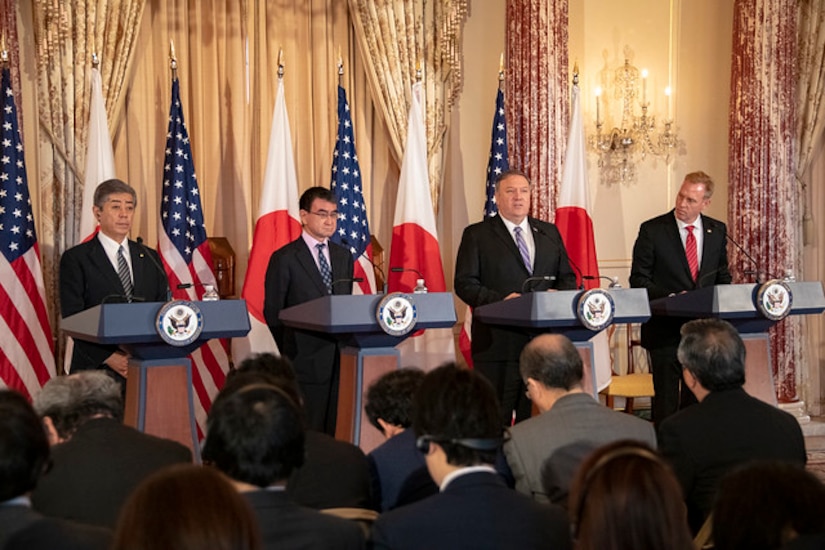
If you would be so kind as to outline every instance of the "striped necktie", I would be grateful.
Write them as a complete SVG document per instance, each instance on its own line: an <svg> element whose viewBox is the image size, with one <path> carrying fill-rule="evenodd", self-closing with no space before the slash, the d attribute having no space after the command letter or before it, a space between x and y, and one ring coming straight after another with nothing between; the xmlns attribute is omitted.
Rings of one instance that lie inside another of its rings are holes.
<svg viewBox="0 0 825 550"><path fill-rule="evenodd" d="M118 274L125 294L128 302L131 302L133 297L133 285L129 268L126 260L124 254L123 246L121 245L118 249L117 255L118 269Z"/></svg>
<svg viewBox="0 0 825 550"><path fill-rule="evenodd" d="M514 229L516 243L524 264L528 272L532 275L532 266L529 251L525 240L522 234L522 229L520 226L516 226Z"/></svg>
<svg viewBox="0 0 825 550"><path fill-rule="evenodd" d="M693 225L686 226L687 234L685 245L686 256L693 281L696 281L698 274L698 255L696 238L693 232L695 228Z"/></svg>
<svg viewBox="0 0 825 550"><path fill-rule="evenodd" d="M320 243L316 245L318 252L319 269L324 283L327 289L328 293L332 294L332 275L330 266L323 252L323 250L326 245L324 243Z"/></svg>

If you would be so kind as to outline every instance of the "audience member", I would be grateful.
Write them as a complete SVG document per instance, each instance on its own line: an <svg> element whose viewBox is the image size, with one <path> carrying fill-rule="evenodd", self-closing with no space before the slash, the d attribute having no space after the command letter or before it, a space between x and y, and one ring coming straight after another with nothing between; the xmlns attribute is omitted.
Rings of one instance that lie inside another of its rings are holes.
<svg viewBox="0 0 825 550"><path fill-rule="evenodd" d="M257 523L248 505L237 493L226 479L211 468L193 465L174 465L160 470L143 481L125 503L117 523L113 550L256 550L262 549Z"/></svg>
<svg viewBox="0 0 825 550"><path fill-rule="evenodd" d="M413 424L419 449L424 454L428 470L440 489L439 493L423 500L385 513L374 524L373 535L375 547L402 550L406 548L472 548L476 549L495 548L568 548L570 544L568 527L562 510L557 507L537 503L507 487L492 467L502 438L499 408L492 385L479 374L449 364L428 372L415 395Z"/></svg>
<svg viewBox="0 0 825 550"><path fill-rule="evenodd" d="M51 379L35 398L34 406L41 417L52 444L53 467L40 481L32 495L33 507L44 514L112 528L120 509L128 496L141 481L155 471L170 464L191 462L191 451L181 444L142 433L122 424L123 408L120 385L102 371L94 370Z"/></svg>
<svg viewBox="0 0 825 550"><path fill-rule="evenodd" d="M714 548L720 550L729 550L745 548L749 550L778 550L795 539L806 539L825 535L825 486L815 475L796 465L777 461L756 461L731 472L721 480L712 516Z"/></svg>
<svg viewBox="0 0 825 550"><path fill-rule="evenodd" d="M543 334L532 340L520 354L520 374L527 388L527 394L542 414L512 426L510 431L511 437L504 445L504 451L518 491L541 501L546 501L551 497L554 502L565 505L570 482L578 465L576 461L554 460L556 453L561 450L560 457L569 455L570 448L578 448L589 451L606 443L622 439L638 440L656 448L655 430L649 422L604 407L582 387L583 366L582 359L574 345L566 336L558 334ZM553 488L551 495L545 493L542 481L542 472L545 465L550 469L567 471L566 476L558 476L559 487Z"/></svg>
<svg viewBox="0 0 825 550"><path fill-rule="evenodd" d="M395 507L399 498L406 499L412 494L428 496L437 493L438 489L427 472L424 458L415 445L416 437L412 428L413 396L424 377L423 371L411 368L403 368L386 374L373 383L367 391L365 409L366 414L371 424L388 439L368 455L373 483L373 495L380 500L380 511L386 511ZM410 486L412 478L420 481L418 488ZM401 490L406 484L405 495L401 495ZM418 471L416 477L410 477Z"/></svg>
<svg viewBox="0 0 825 550"><path fill-rule="evenodd" d="M29 495L44 472L48 469L50 450L40 419L24 397L15 391L0 389L0 549L49 550L56 548L68 550L103 550L108 548L112 533L105 529L80 525L58 519L45 517L31 509Z"/></svg>
<svg viewBox="0 0 825 550"><path fill-rule="evenodd" d="M319 431L307 429L305 433L305 459L303 465L293 469L287 488L287 494L291 500L301 505L317 509L347 507L370 508L374 506L371 492L369 466L366 456L360 448L350 443L337 440ZM255 381L273 384L287 393L300 407L304 419L303 398L301 394L295 372L289 359L265 353L252 356L243 361L228 377L223 394ZM262 373L273 378L263 379L249 373ZM235 380L239 375L243 379Z"/></svg>
<svg viewBox="0 0 825 550"><path fill-rule="evenodd" d="M656 455L652 449L643 443L625 440L613 442L602 447L588 457L579 469L571 485L569 512L576 550L691 550L693 546L690 532L687 525L680 487L668 465Z"/></svg>
<svg viewBox="0 0 825 550"><path fill-rule="evenodd" d="M742 387L745 381L745 346L735 328L726 321L715 319L703 319L687 322L681 329L682 339L678 349L678 359L682 366L685 383L700 402L666 419L659 428L659 444L663 455L672 465L685 495L691 528L697 533L710 511L720 478L736 466L757 459L780 460L802 465L806 462L805 444L800 425L793 416L747 394Z"/></svg>
<svg viewBox="0 0 825 550"><path fill-rule="evenodd" d="M209 415L207 436L203 451L203 459L228 476L237 490L242 493L257 515L265 548L304 548L355 549L364 547L364 538L360 527L355 523L299 506L291 501L286 492L287 482L293 469L301 466L304 459L304 430L302 414L296 403L282 389L266 384L252 384L222 395L215 401Z"/></svg>

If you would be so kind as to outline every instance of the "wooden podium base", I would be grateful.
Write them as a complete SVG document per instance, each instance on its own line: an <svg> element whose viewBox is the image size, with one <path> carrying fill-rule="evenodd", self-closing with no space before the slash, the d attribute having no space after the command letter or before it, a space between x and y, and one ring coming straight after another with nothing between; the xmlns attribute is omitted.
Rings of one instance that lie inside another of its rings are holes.
<svg viewBox="0 0 825 550"><path fill-rule="evenodd" d="M336 439L348 441L360 447L367 454L386 440L383 434L371 425L364 411L365 394L370 385L384 374L400 368L400 354L396 348L382 347L365 349L345 348L341 351L340 366L340 376L336 430Z"/></svg>
<svg viewBox="0 0 825 550"><path fill-rule="evenodd" d="M778 406L776 395L775 384L772 371L769 333L752 333L750 334L741 334L746 349L745 372L745 380L744 389L748 394L774 406Z"/></svg>
<svg viewBox="0 0 825 550"><path fill-rule="evenodd" d="M176 441L186 446L192 451L195 462L200 463L200 454L193 405L191 362L186 357L177 359L147 360L130 360L128 369L124 423L148 434Z"/></svg>

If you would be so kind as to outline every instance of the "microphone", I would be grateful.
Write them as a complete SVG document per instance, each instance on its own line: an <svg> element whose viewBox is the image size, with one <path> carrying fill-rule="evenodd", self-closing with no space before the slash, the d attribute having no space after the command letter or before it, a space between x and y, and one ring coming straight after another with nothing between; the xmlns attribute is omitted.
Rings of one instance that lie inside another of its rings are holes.
<svg viewBox="0 0 825 550"><path fill-rule="evenodd" d="M530 283L541 281L552 281L556 280L556 276L545 275L541 276L534 276L526 278L524 281L521 288L521 293L523 294L526 292L525 287ZM529 288L531 293L534 285L530 284Z"/></svg>
<svg viewBox="0 0 825 550"><path fill-rule="evenodd" d="M141 236L137 236L136 241L137 245L143 250L142 256L147 256L162 275L165 280L166 278L166 272L154 256L149 250L143 243L144 242ZM167 278L166 295L166 302L172 301L172 292L168 284L168 280Z"/></svg>
<svg viewBox="0 0 825 550"><path fill-rule="evenodd" d="M412 268L396 267L391 267L390 271L393 272L397 273L406 272L414 272L418 277L418 278L422 279L424 278L421 272L416 269Z"/></svg>
<svg viewBox="0 0 825 550"><path fill-rule="evenodd" d="M619 282L618 277L598 276L587 275L582 277L585 280L604 280L609 281L608 289L619 289L623 287Z"/></svg>
<svg viewBox="0 0 825 550"><path fill-rule="evenodd" d="M366 251L359 256L359 258L363 257L369 262L374 269L377 269L380 275L383 282L383 294L387 294L387 280L386 275L382 268L366 255ZM346 238L342 238L341 243L347 247L354 248L349 242ZM360 280L355 282L361 282Z"/></svg>
<svg viewBox="0 0 825 550"><path fill-rule="evenodd" d="M343 278L332 281L331 286L333 293L335 288L337 284L342 283L359 283L364 281L364 277L354 277L352 278Z"/></svg>
<svg viewBox="0 0 825 550"><path fill-rule="evenodd" d="M734 245L756 268L755 274L757 283L762 283L765 275L768 275L771 279L778 278L773 275L759 268L759 263L736 241L731 237L726 230L725 235L726 239ZM744 274L754 275L754 271L745 271Z"/></svg>

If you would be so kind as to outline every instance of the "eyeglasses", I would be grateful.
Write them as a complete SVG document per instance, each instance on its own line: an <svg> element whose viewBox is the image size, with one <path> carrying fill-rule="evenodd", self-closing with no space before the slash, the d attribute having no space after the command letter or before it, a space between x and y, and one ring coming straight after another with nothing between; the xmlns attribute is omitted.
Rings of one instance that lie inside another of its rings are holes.
<svg viewBox="0 0 825 550"><path fill-rule="evenodd" d="M330 212L323 210L315 212L308 212L319 217L325 220L330 219L337 220L339 217L339 212L337 211Z"/></svg>

